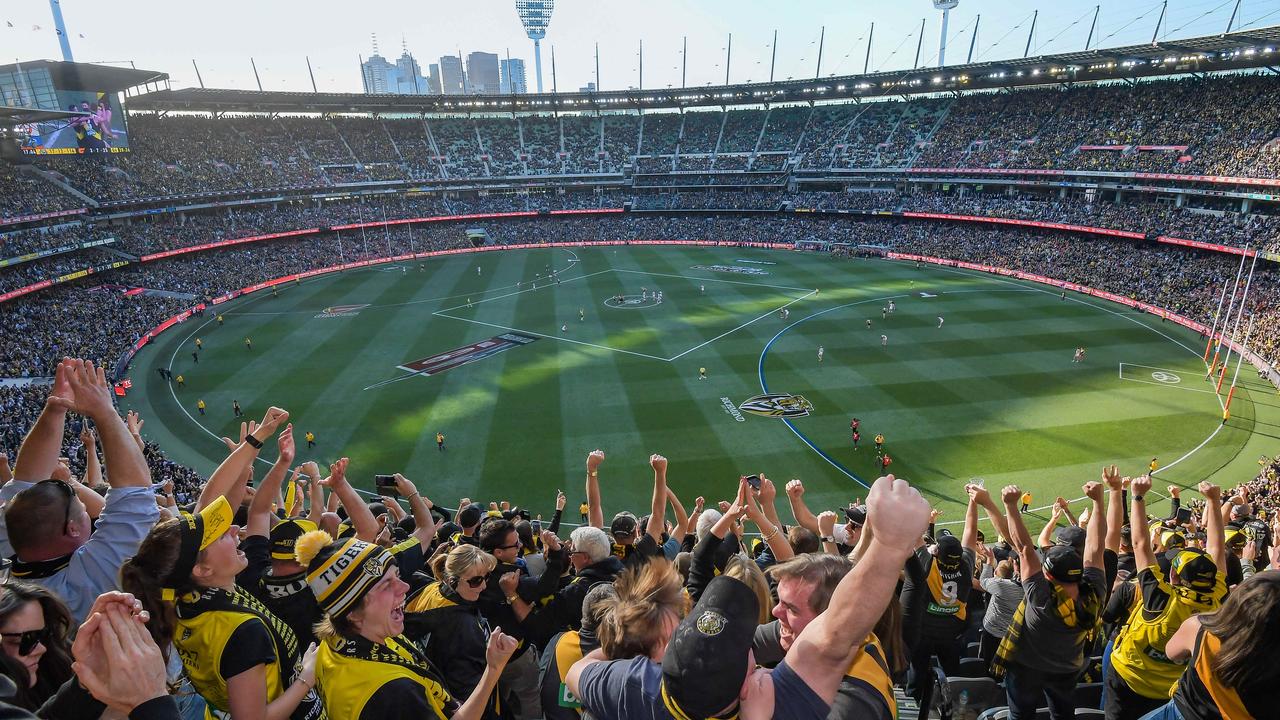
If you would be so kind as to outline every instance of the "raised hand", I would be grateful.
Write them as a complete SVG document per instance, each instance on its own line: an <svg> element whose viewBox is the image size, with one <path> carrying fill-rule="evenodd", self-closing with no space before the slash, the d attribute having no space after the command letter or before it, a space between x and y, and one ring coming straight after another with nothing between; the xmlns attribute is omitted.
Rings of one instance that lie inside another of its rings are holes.
<svg viewBox="0 0 1280 720"><path fill-rule="evenodd" d="M330 465L330 474L328 478L321 480L321 485L326 487L333 488L339 487L347 482L345 474L349 464L349 459L344 457Z"/></svg>
<svg viewBox="0 0 1280 720"><path fill-rule="evenodd" d="M514 594L519 584L519 573L515 571L503 573L499 579L499 585L505 595L509 596Z"/></svg>
<svg viewBox="0 0 1280 720"><path fill-rule="evenodd" d="M60 384L55 378L55 391L64 394L50 394L48 402L67 411L71 411L97 420L112 416L118 417L113 401L110 385L106 379L104 369L96 366L93 362L76 359L65 359L59 367L63 374L63 380Z"/></svg>
<svg viewBox="0 0 1280 720"><path fill-rule="evenodd" d="M666 457L658 454L651 454L649 461L650 465L656 473L664 473L667 471L668 461Z"/></svg>
<svg viewBox="0 0 1280 720"><path fill-rule="evenodd" d="M127 714L140 704L167 693L165 665L162 653L151 637L144 624L120 605L112 603L99 612L94 612L81 627L72 648L75 661L72 665L81 685L97 699L116 711Z"/></svg>
<svg viewBox="0 0 1280 720"><path fill-rule="evenodd" d="M1144 475L1131 480L1131 492L1135 495L1144 495L1152 489L1152 482L1149 475Z"/></svg>
<svg viewBox="0 0 1280 720"><path fill-rule="evenodd" d="M1022 493L1020 489L1017 485L1007 485L1001 491L1001 499L1006 506L1016 507L1019 499Z"/></svg>
<svg viewBox="0 0 1280 720"><path fill-rule="evenodd" d="M549 530L543 530L540 536L541 536L543 546L550 552L558 552L561 548L561 544L557 535Z"/></svg>
<svg viewBox="0 0 1280 720"><path fill-rule="evenodd" d="M797 498L802 497L805 491L802 481L798 479L792 479L785 485L785 491L788 496L792 498Z"/></svg>
<svg viewBox="0 0 1280 720"><path fill-rule="evenodd" d="M985 506L991 502L990 492L983 487L973 484L967 484L965 489L970 498L979 505Z"/></svg>
<svg viewBox="0 0 1280 720"><path fill-rule="evenodd" d="M1180 498L1181 488L1175 485L1169 485L1167 488L1168 494L1172 497L1176 498Z"/></svg>
<svg viewBox="0 0 1280 720"><path fill-rule="evenodd" d="M486 650L486 661L488 665L497 668L503 667L517 648L519 643L516 639L506 634L499 627L494 629L489 638Z"/></svg>
<svg viewBox="0 0 1280 720"><path fill-rule="evenodd" d="M92 450L95 439L94 432L85 424L82 428L79 438L86 451L86 453Z"/></svg>
<svg viewBox="0 0 1280 720"><path fill-rule="evenodd" d="M556 510L563 511L565 507L567 500L565 493L561 490L557 490L557 495L555 503Z"/></svg>
<svg viewBox="0 0 1280 720"><path fill-rule="evenodd" d="M929 523L931 524L935 523L938 518L944 513L941 509L931 508L930 513L929 519Z"/></svg>
<svg viewBox="0 0 1280 720"><path fill-rule="evenodd" d="M599 449L590 452L587 458L587 468L588 472L595 472L605 459L605 452Z"/></svg>
<svg viewBox="0 0 1280 720"><path fill-rule="evenodd" d="M1221 488L1207 481L1198 484L1197 490L1208 500L1217 505L1221 505Z"/></svg>
<svg viewBox="0 0 1280 720"><path fill-rule="evenodd" d="M832 536L836 519L836 514L832 511L824 511L817 516L820 535L825 538Z"/></svg>
<svg viewBox="0 0 1280 720"><path fill-rule="evenodd" d="M704 510L705 504L705 498L702 496L698 496L695 500L695 512L700 513Z"/></svg>
<svg viewBox="0 0 1280 720"><path fill-rule="evenodd" d="M1102 501L1103 497L1103 484L1099 482L1094 481L1085 484L1082 489L1085 495L1096 503Z"/></svg>
<svg viewBox="0 0 1280 720"><path fill-rule="evenodd" d="M277 441L279 452L279 461L287 465L291 465L296 455L296 446L294 441L292 424L288 424L278 437Z"/></svg>
<svg viewBox="0 0 1280 720"><path fill-rule="evenodd" d="M1118 491L1122 489L1123 482L1116 465L1113 464L1108 466L1104 466L1102 472L1102 478L1108 488L1113 491Z"/></svg>
<svg viewBox="0 0 1280 720"><path fill-rule="evenodd" d="M775 502L776 496L776 486L763 473L759 474L760 480L759 500L762 505L767 504L771 505Z"/></svg>
<svg viewBox="0 0 1280 720"><path fill-rule="evenodd" d="M274 433L277 428L288 419L289 415L287 411L277 407L273 406L268 408L259 427L266 429L269 433Z"/></svg>
<svg viewBox="0 0 1280 720"><path fill-rule="evenodd" d="M916 546L928 526L930 507L928 502L904 480L897 479L891 474L878 479L873 485L867 499L867 526L872 531L873 542L889 547L904 554L911 552Z"/></svg>

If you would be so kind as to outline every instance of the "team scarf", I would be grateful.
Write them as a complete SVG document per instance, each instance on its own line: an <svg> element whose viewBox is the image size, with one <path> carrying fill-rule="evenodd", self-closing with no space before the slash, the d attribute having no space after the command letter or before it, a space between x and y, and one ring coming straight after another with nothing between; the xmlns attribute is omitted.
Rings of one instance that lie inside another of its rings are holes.
<svg viewBox="0 0 1280 720"><path fill-rule="evenodd" d="M354 638L336 637L325 640L337 654L347 658L391 665L407 670L423 680L422 684L428 687L444 711L446 717L451 717L460 709L460 703L450 695L444 676L437 670L413 642L403 636L389 637L385 644L375 643L361 636Z"/></svg>
<svg viewBox="0 0 1280 720"><path fill-rule="evenodd" d="M1100 620L1101 600L1085 583L1080 585L1079 601L1073 600L1058 583L1049 582L1055 599L1054 610L1066 626L1084 633L1092 633L1096 631ZM1026 601L1024 596L1017 609L1005 635L1001 640L992 663L992 673L998 679L1003 677L1011 660L1015 656L1025 625L1025 615Z"/></svg>
<svg viewBox="0 0 1280 720"><path fill-rule="evenodd" d="M11 565L10 576L17 579L26 580L34 580L52 577L68 567L72 554L42 561L21 561L16 554L10 557Z"/></svg>
<svg viewBox="0 0 1280 720"><path fill-rule="evenodd" d="M296 635L290 627L272 613L258 600L237 585L231 592L222 588L206 588L202 591L179 598L175 606L179 619L192 619L205 612L225 612L250 614L258 618L267 627L275 648L281 690L287 690L301 670L302 656ZM322 707L318 709L319 715L307 708L309 704L319 704L319 697L310 692L291 717L326 717Z"/></svg>

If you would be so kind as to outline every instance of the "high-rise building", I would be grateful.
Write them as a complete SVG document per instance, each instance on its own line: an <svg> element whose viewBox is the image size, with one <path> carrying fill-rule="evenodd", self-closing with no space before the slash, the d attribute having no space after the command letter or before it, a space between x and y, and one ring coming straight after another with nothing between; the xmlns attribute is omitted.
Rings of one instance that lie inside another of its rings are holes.
<svg viewBox="0 0 1280 720"><path fill-rule="evenodd" d="M500 94L524 94L528 93L526 79L525 64L522 59L505 59L500 61Z"/></svg>
<svg viewBox="0 0 1280 720"><path fill-rule="evenodd" d="M362 63L362 71L364 92L368 94L384 94L398 91L396 66L387 61L385 57L381 56L375 49L375 53Z"/></svg>
<svg viewBox="0 0 1280 720"><path fill-rule="evenodd" d="M449 95L463 94L466 86L466 77L463 70L461 56L442 56L439 60L439 65L442 94Z"/></svg>
<svg viewBox="0 0 1280 720"><path fill-rule="evenodd" d="M467 66L468 94L497 94L500 90L500 79L498 58L496 54L477 51L470 53L467 57Z"/></svg>
<svg viewBox="0 0 1280 720"><path fill-rule="evenodd" d="M422 76L420 67L415 59L405 49L402 55L396 62L395 66L397 83L394 91L403 94L425 94L429 92L429 87L426 78Z"/></svg>
<svg viewBox="0 0 1280 720"><path fill-rule="evenodd" d="M440 67L439 63L433 63L429 65L429 72L427 77L428 87L428 93L437 95L442 94Z"/></svg>

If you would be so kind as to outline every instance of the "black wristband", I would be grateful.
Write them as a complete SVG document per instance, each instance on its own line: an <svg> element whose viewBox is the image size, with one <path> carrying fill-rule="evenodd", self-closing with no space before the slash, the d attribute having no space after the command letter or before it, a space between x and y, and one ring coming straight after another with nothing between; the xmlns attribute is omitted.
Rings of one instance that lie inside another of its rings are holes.
<svg viewBox="0 0 1280 720"><path fill-rule="evenodd" d="M1138 501L1144 501L1144 496L1142 495L1134 495L1131 500Z"/></svg>
<svg viewBox="0 0 1280 720"><path fill-rule="evenodd" d="M246 435L245 442L251 446L257 449L261 449L263 446L263 442L259 440L250 434Z"/></svg>

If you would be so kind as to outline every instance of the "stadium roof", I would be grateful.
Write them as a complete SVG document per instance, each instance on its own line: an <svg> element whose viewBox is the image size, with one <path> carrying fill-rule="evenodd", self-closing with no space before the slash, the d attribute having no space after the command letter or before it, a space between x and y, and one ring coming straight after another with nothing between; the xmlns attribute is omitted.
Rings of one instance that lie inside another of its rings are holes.
<svg viewBox="0 0 1280 720"><path fill-rule="evenodd" d="M29 72L44 69L49 72L55 87L59 89L99 92L115 92L153 82L159 82L169 79L168 73L85 63L43 60L37 60L0 66L0 73L13 72Z"/></svg>
<svg viewBox="0 0 1280 720"><path fill-rule="evenodd" d="M83 115L83 113L71 112L58 110L56 111L7 106L0 106L0 127L5 127L42 122Z"/></svg>
<svg viewBox="0 0 1280 720"><path fill-rule="evenodd" d="M1090 82L1262 68L1280 67L1280 25L1238 32L1173 41L971 64L780 82L664 89L509 95L413 95L253 91L194 88L156 91L136 96L129 101L130 110L221 112L417 114L425 113L577 112L582 111L675 108L701 106L750 105L843 100L1081 82Z"/></svg>

